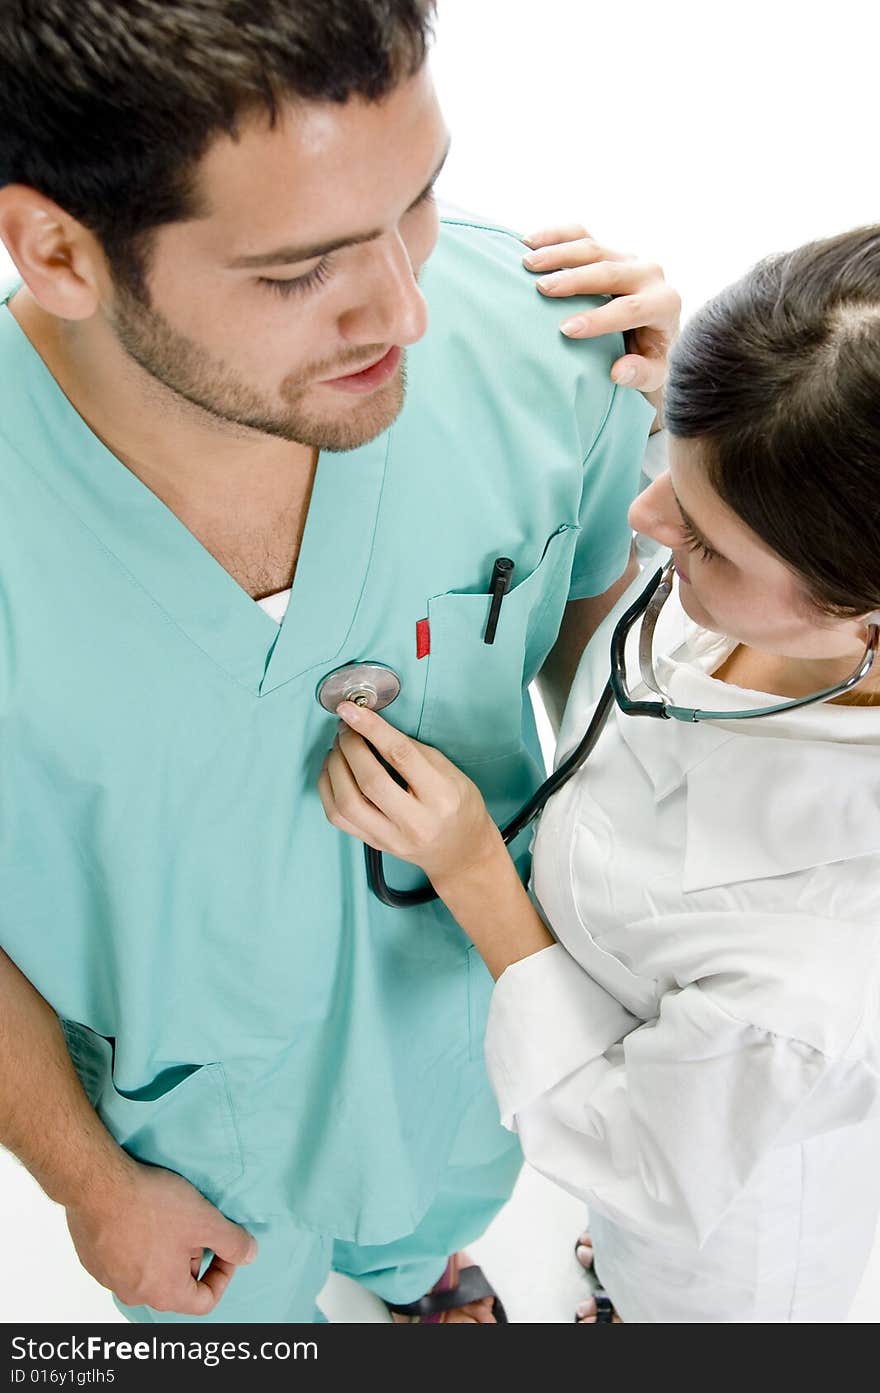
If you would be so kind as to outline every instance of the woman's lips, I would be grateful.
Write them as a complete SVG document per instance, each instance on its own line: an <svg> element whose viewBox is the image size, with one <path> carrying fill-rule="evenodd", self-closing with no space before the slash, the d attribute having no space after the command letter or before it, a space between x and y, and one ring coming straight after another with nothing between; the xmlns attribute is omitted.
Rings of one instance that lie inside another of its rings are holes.
<svg viewBox="0 0 880 1393"><path fill-rule="evenodd" d="M401 359L402 350L397 346L393 346L383 357L376 362L357 372L332 379L326 379L320 385L351 393L367 393L375 390L390 381L397 369Z"/></svg>

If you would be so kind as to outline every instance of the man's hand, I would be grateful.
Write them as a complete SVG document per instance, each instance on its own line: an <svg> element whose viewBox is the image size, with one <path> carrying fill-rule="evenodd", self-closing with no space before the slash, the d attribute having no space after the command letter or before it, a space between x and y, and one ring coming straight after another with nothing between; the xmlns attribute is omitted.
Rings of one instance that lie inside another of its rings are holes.
<svg viewBox="0 0 880 1393"><path fill-rule="evenodd" d="M239 1265L251 1263L258 1252L255 1238L229 1220L182 1177L169 1171L140 1164L126 1157L126 1164L91 1192L87 1202L67 1207L67 1223L81 1263L100 1284L112 1290L124 1304L198 1316L207 1314L217 1305ZM198 1273L206 1247L216 1254L200 1280Z"/></svg>
<svg viewBox="0 0 880 1393"><path fill-rule="evenodd" d="M613 332L622 332L628 352L613 364L611 375L614 382L641 390L659 408L658 394L666 378L669 350L679 328L681 297L666 281L661 267L600 245L581 225L545 229L523 240L531 250L522 260L528 270L542 274L536 284L543 295L563 298L575 295L609 295L615 298L595 310L579 312L561 324L561 331L571 338L590 338Z"/></svg>

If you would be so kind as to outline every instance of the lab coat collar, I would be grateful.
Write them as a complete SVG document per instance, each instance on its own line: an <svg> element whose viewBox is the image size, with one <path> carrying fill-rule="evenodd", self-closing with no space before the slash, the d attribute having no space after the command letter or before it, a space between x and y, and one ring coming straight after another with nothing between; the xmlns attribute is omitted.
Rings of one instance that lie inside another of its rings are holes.
<svg viewBox="0 0 880 1393"><path fill-rule="evenodd" d="M880 709L823 704L752 721L666 722L617 714L618 730L650 779L657 804L686 783L687 829L683 880L685 892L746 880L773 877L880 851ZM677 608L664 635L668 656L657 658L656 669L662 685L677 704L696 708L741 710L773 704L773 695L744 690L715 680L711 675L733 648L733 642L698 628Z"/></svg>
<svg viewBox="0 0 880 1393"><path fill-rule="evenodd" d="M880 852L880 747L829 741L808 743L782 737L749 742L733 736L687 772L686 835L683 888L687 892L749 880L776 877Z"/></svg>
<svg viewBox="0 0 880 1393"><path fill-rule="evenodd" d="M616 707L612 715L621 738L645 772L658 805L685 784L687 801L684 889L693 891L743 880L776 876L880 851L880 709L822 704L751 721L684 723L623 715ZM674 593L663 609L655 636L656 672L675 703L696 708L737 710L772 704L774 697L716 681L711 675L734 648L733 641L699 628L687 617ZM557 764L574 748L587 726L609 672L611 635L616 621L642 590L646 577L640 576L617 604L582 657L561 731ZM630 634L626 662L634 695L651 700L655 695L638 683L637 630Z"/></svg>

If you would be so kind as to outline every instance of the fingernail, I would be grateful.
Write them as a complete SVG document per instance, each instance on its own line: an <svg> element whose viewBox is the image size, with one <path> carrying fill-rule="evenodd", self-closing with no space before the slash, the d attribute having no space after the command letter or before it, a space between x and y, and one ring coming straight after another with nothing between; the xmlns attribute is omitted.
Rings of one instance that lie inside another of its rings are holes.
<svg viewBox="0 0 880 1393"><path fill-rule="evenodd" d="M594 1304L592 1299L579 1303L576 1308L576 1313L578 1317L583 1317L594 1313Z"/></svg>
<svg viewBox="0 0 880 1393"><path fill-rule="evenodd" d="M637 374L635 367L628 367L617 376L616 381L621 385L630 385L635 381Z"/></svg>
<svg viewBox="0 0 880 1393"><path fill-rule="evenodd" d="M545 262L546 258L541 251L536 251L523 257L523 264L530 269L540 269Z"/></svg>
<svg viewBox="0 0 880 1393"><path fill-rule="evenodd" d="M249 1249L244 1260L244 1264L250 1264L255 1260L258 1254L258 1245L256 1240L252 1237Z"/></svg>
<svg viewBox="0 0 880 1393"><path fill-rule="evenodd" d="M529 235L531 236L525 236L521 239L524 244L533 248L537 239L537 237Z"/></svg>
<svg viewBox="0 0 880 1393"><path fill-rule="evenodd" d="M542 277L535 283L542 289L552 289L558 286L563 279L562 273L552 273Z"/></svg>
<svg viewBox="0 0 880 1393"><path fill-rule="evenodd" d="M578 1245L576 1251L576 1255L581 1262L586 1266L592 1265L593 1254L592 1249L585 1245Z"/></svg>
<svg viewBox="0 0 880 1393"><path fill-rule="evenodd" d="M579 316L564 321L560 326L561 332L567 335L575 335L584 331L587 327L587 320Z"/></svg>
<svg viewBox="0 0 880 1393"><path fill-rule="evenodd" d="M346 724L351 724L356 722L359 714L359 708L354 702L344 701L337 706L336 713Z"/></svg>

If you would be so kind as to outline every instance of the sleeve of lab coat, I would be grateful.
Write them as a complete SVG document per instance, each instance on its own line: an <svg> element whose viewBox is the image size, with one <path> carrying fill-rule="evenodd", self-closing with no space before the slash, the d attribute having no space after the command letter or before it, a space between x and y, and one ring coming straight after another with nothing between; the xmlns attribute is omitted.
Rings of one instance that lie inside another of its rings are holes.
<svg viewBox="0 0 880 1393"><path fill-rule="evenodd" d="M862 1059L831 1059L813 1047L740 1020L726 1008L723 978L693 983L664 995L658 1019L627 1030L622 1006L616 1017L607 994L558 946L514 964L499 978L491 1005L486 1046L488 1068L506 1127L519 1133L525 1155L536 1168L617 1221L644 1235L701 1244L711 1235L766 1153L779 1145L860 1121L880 1110L877 1074ZM579 1016L590 1009L596 1013L591 1028ZM591 1029L598 1048L587 1050Z"/></svg>

